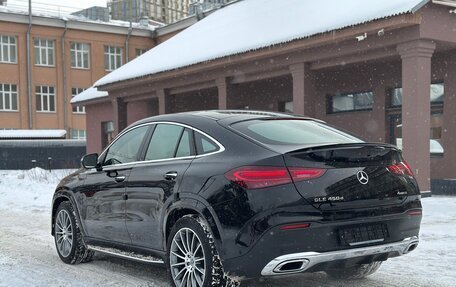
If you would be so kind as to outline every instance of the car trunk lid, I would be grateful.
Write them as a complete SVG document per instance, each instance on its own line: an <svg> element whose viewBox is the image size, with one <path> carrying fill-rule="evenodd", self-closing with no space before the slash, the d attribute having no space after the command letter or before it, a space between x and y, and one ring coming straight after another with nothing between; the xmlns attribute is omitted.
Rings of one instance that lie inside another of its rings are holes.
<svg viewBox="0 0 456 287"><path fill-rule="evenodd" d="M396 204L403 202L409 194L416 193L413 177L396 171L394 167L403 167L403 161L400 151L392 145L373 143L347 143L304 148L288 152L284 154L285 163L289 169L300 168L321 169L326 171L321 177L308 180L294 181L297 190L306 200L320 210L356 209L377 206Z"/></svg>

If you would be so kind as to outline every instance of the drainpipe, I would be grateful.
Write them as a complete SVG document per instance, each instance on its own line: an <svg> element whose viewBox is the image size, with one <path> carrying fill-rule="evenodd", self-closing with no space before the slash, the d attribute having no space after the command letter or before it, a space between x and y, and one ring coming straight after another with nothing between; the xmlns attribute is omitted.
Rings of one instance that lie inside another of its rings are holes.
<svg viewBox="0 0 456 287"><path fill-rule="evenodd" d="M131 36L132 30L132 23L130 20L130 25L129 27L127 36L125 42L125 48L126 54L125 61L126 59L125 63L127 63L129 60L129 40Z"/></svg>
<svg viewBox="0 0 456 287"><path fill-rule="evenodd" d="M29 23L27 32L26 37L26 44L27 76L27 91L28 111L29 129L33 129L33 122L32 103L31 70L31 53L30 49L31 41L32 17L32 11L31 0L29 0Z"/></svg>
<svg viewBox="0 0 456 287"><path fill-rule="evenodd" d="M63 19L65 27L64 32L61 38L61 49L63 80L63 108L64 124L64 128L67 132L67 139L69 135L68 123L67 102L67 72L66 67L65 46L65 37L68 29L67 24L68 24L68 20L67 19Z"/></svg>

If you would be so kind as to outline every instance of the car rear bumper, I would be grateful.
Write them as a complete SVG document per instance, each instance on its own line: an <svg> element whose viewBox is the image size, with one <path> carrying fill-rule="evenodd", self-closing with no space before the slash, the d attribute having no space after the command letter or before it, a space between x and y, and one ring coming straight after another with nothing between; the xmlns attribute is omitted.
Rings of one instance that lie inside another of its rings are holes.
<svg viewBox="0 0 456 287"><path fill-rule="evenodd" d="M373 246L336 251L319 253L320 252L306 252L283 255L276 258L271 261L262 269L261 274L263 276L270 276L297 273L306 271L317 265L337 261L369 256L369 257L377 255L387 254L389 258L404 255L414 250L417 246L419 242L418 237L414 236L398 242Z"/></svg>
<svg viewBox="0 0 456 287"><path fill-rule="evenodd" d="M326 222L314 222L307 228L292 230L281 230L281 225L273 227L266 232L252 244L248 252L236 257L229 258L221 256L224 269L231 275L244 279L257 278L261 276L268 276L304 272L315 272L348 267L360 264L367 264L377 261L384 261L391 257L403 255L417 246L421 216L413 216L402 214L394 215L346 221ZM353 243L342 243L338 230L353 226L377 225L378 223L386 225L388 229L388 235L381 240L372 240L368 237L366 240ZM282 267L288 263L293 263L287 265L278 272L277 268Z"/></svg>

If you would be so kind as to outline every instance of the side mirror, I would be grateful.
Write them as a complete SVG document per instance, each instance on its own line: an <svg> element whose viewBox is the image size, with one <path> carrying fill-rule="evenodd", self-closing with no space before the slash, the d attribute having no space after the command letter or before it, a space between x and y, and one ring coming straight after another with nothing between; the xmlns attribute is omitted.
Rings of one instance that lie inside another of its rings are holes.
<svg viewBox="0 0 456 287"><path fill-rule="evenodd" d="M92 153L94 154L88 154L82 157L81 162L82 166L87 169L96 168L98 167L98 154L96 153Z"/></svg>

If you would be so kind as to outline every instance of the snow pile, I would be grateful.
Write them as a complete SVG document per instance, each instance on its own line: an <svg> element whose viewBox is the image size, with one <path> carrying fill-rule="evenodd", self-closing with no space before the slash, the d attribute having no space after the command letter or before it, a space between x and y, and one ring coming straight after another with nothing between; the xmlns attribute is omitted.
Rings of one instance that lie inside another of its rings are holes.
<svg viewBox="0 0 456 287"><path fill-rule="evenodd" d="M61 179L72 172L74 170L57 170L49 171L39 168L35 168L27 171L20 170L10 171L4 170L0 170L0 209L17 210L26 210L36 212L49 212L52 201L52 198L55 188Z"/></svg>
<svg viewBox="0 0 456 287"><path fill-rule="evenodd" d="M280 44L347 27L400 14L411 13L422 7L429 0L346 0L342 1L328 0L313 1L309 0L245 0L233 3L213 13L170 39L97 81L94 86L99 86L153 74L245 52Z"/></svg>

